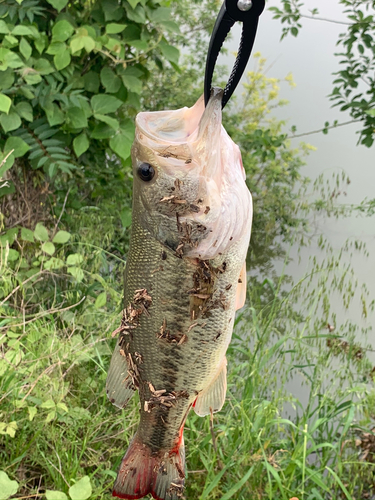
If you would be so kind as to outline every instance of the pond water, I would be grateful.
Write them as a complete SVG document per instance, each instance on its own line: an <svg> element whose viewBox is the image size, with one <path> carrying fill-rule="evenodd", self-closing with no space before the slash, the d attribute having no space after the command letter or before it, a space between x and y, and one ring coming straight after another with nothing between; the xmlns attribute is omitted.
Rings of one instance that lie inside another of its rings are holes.
<svg viewBox="0 0 375 500"><path fill-rule="evenodd" d="M293 89L286 83L281 85L280 98L289 100L289 105L275 110L275 116L287 122L285 130L289 131L294 124L297 128L297 134L323 129L326 120L332 124L336 119L340 123L351 120L350 116L332 107L327 97L333 88L334 72L339 70L338 58L333 55L339 51L335 45L339 34L345 30L345 26L330 22L306 19L302 20L303 28L297 38L289 37L280 42L282 27L279 21L272 19L272 13L267 10L269 6L279 4L274 0L270 0L261 17L254 52L259 51L267 60L268 76L282 79L291 71L297 86ZM309 156L301 173L313 181L322 173L329 179L334 172L344 171L349 177L351 182L346 189L346 194L338 198L338 202L348 204L359 204L366 198L375 199L375 149L357 145L359 127L356 123L332 129L327 135L319 133L292 139L292 145L297 147L301 140L317 148ZM360 252L343 256L342 265L350 263L359 282L366 284L371 296L375 299L375 217L353 217L338 219L323 217L314 221L315 232L326 237L337 254L348 239L365 242L370 255L367 259ZM309 246L300 248L296 245L289 249L291 260L284 271L297 283L311 267L310 257L325 258L324 252L319 248L316 240ZM349 310L345 310L337 297L332 296L332 308L341 320L348 319L365 328L374 324L374 313L363 319L360 297L358 293ZM306 0L304 12L309 15L308 10L317 7L321 17L340 21L346 19L338 2L327 2L323 0ZM231 53L218 59L231 68L234 58L233 52L238 49L241 27L237 24L233 31L233 38L227 45ZM303 404L307 402L308 395L303 387L303 376L296 375L288 384L287 390L296 395ZM371 344L375 348L375 329L365 338L358 332L359 342ZM281 275L284 262L275 262L275 267ZM375 352L368 352L368 356L375 365ZM253 69L256 63L251 59L247 69ZM241 100L241 88L236 93Z"/></svg>
<svg viewBox="0 0 375 500"><path fill-rule="evenodd" d="M292 73L297 86L293 89L286 83L281 85L280 97L289 101L287 106L275 110L275 116L287 122L286 128L289 132L292 125L297 127L296 135L321 129L326 121L333 123L336 119L340 123L350 121L350 116L332 107L327 97L332 89L333 73L339 69L338 58L333 55L339 49L335 46L339 33L346 29L343 25L318 20L302 19L303 28L297 38L289 36L280 43L282 27L278 20L273 20L268 7L279 3L270 1L261 17L254 49L260 52L267 60L268 71L267 76L283 79L288 73ZM351 183L346 190L346 196L342 195L337 201L347 204L358 204L366 198L371 199L375 198L375 149L357 145L359 126L355 123L330 130L328 134L311 134L298 138L292 139L292 145L297 147L300 141L307 142L317 148L308 157L301 173L313 180L323 173L328 179L335 172L343 171L349 176ZM375 298L375 217L362 217L354 216L337 220L325 217L314 221L316 233L323 234L330 242L334 249L339 250L348 238L364 241L370 253L370 258L365 260L361 254L352 256L351 262L359 281L366 283L371 293ZM309 257L320 252L314 241L310 246L302 249L292 248L290 254L293 259L286 270L296 281L306 273ZM309 15L309 9L318 7L320 16L339 21L346 19L338 2L327 2L323 0L306 0L304 12ZM231 53L219 60L230 66L233 62L233 51L237 50L241 31L240 25L236 25L233 31L233 38L228 45ZM248 69L254 68L254 61L250 61ZM240 100L241 90L237 88L237 95ZM350 313L357 315L356 310Z"/></svg>

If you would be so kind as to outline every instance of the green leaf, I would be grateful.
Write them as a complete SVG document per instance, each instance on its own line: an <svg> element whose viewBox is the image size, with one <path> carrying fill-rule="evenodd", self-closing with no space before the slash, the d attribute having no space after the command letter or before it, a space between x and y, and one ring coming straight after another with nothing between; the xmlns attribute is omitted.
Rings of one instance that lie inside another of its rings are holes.
<svg viewBox="0 0 375 500"><path fill-rule="evenodd" d="M7 96L3 94L0 93L0 111L7 114L9 113L10 107L12 103L11 99Z"/></svg>
<svg viewBox="0 0 375 500"><path fill-rule="evenodd" d="M73 140L73 148L76 155L78 157L84 153L89 147L89 140L84 132L83 132Z"/></svg>
<svg viewBox="0 0 375 500"><path fill-rule="evenodd" d="M175 47L170 45L164 41L161 41L159 45L161 51L164 57L169 61L175 64L178 64L180 54L178 49Z"/></svg>
<svg viewBox="0 0 375 500"><path fill-rule="evenodd" d="M59 12L67 5L69 0L47 0L50 5L51 5Z"/></svg>
<svg viewBox="0 0 375 500"><path fill-rule="evenodd" d="M8 132L12 130L18 129L21 125L21 120L17 113L13 112L10 112L9 115L3 114L0 117L0 122L5 132Z"/></svg>
<svg viewBox="0 0 375 500"><path fill-rule="evenodd" d="M71 39L70 43L70 47L72 54L78 52L84 48L84 42L83 37L79 36L72 39Z"/></svg>
<svg viewBox="0 0 375 500"><path fill-rule="evenodd" d="M69 488L69 494L72 500L84 500L88 499L91 495L92 493L92 489L89 476L85 476L82 478Z"/></svg>
<svg viewBox="0 0 375 500"><path fill-rule="evenodd" d="M66 20L61 20L56 23L52 29L52 40L55 41L65 42L73 33L74 32L74 28L71 24L71 23Z"/></svg>
<svg viewBox="0 0 375 500"><path fill-rule="evenodd" d="M134 10L135 8L136 7L139 2L140 4L140 0L128 0L128 2Z"/></svg>
<svg viewBox="0 0 375 500"><path fill-rule="evenodd" d="M70 42L70 46L72 54L79 51L84 48L85 48L86 52L88 52L92 51L95 47L95 42L92 37L88 36L78 36L73 38L72 38Z"/></svg>
<svg viewBox="0 0 375 500"><path fill-rule="evenodd" d="M106 33L109 34L116 34L121 32L125 29L127 25L125 24L109 23L106 27Z"/></svg>
<svg viewBox="0 0 375 500"><path fill-rule="evenodd" d="M49 399L45 401L40 405L41 408L52 409L50 408L55 408L55 402L51 399Z"/></svg>
<svg viewBox="0 0 375 500"><path fill-rule="evenodd" d="M6 231L6 233L1 236L0 237L0 241L2 245L5 245L8 241L9 245L12 245L13 244L16 238L18 233L18 229L17 228L13 228Z"/></svg>
<svg viewBox="0 0 375 500"><path fill-rule="evenodd" d="M107 124L116 131L118 130L120 125L118 120L108 116L100 114L94 114L94 117L98 120L103 122Z"/></svg>
<svg viewBox="0 0 375 500"><path fill-rule="evenodd" d="M106 304L107 300L107 296L106 292L101 292L97 297L94 306L97 310L98 309L102 307Z"/></svg>
<svg viewBox="0 0 375 500"><path fill-rule="evenodd" d="M134 141L135 129L135 125L132 119L125 119L121 121L121 125L120 125L122 133L128 137L131 141L132 142Z"/></svg>
<svg viewBox="0 0 375 500"><path fill-rule="evenodd" d="M32 242L34 242L34 235L32 231L26 228L21 228L21 239L25 241Z"/></svg>
<svg viewBox="0 0 375 500"><path fill-rule="evenodd" d="M5 154L13 150L13 153L12 153L15 158L24 156L24 155L30 148L30 146L23 140L19 137L9 137L6 142L4 148L4 152Z"/></svg>
<svg viewBox="0 0 375 500"><path fill-rule="evenodd" d="M94 129L91 133L90 137L93 139L101 139L99 140L111 138L114 134L115 133L114 129L106 124L102 123L98 123L94 128Z"/></svg>
<svg viewBox="0 0 375 500"><path fill-rule="evenodd" d="M53 243L62 244L68 242L71 237L71 233L68 232L63 230L59 230L54 237L52 241Z"/></svg>
<svg viewBox="0 0 375 500"><path fill-rule="evenodd" d="M46 490L45 494L46 498L46 500L68 500L68 497L62 492L54 490Z"/></svg>
<svg viewBox="0 0 375 500"><path fill-rule="evenodd" d="M95 42L93 38L89 36L83 37L84 39L84 46L87 53L91 52L95 47Z"/></svg>
<svg viewBox="0 0 375 500"><path fill-rule="evenodd" d="M8 68L6 71L2 71L1 73L0 84L0 90L10 89L9 88L13 85L15 77L14 72L12 69Z"/></svg>
<svg viewBox="0 0 375 500"><path fill-rule="evenodd" d="M53 257L52 258L44 262L44 268L47 270L56 269L60 269L65 266L65 264L63 260L59 258Z"/></svg>
<svg viewBox="0 0 375 500"><path fill-rule="evenodd" d="M37 39L34 42L34 44L40 55L41 54L42 54L46 46L47 46L48 40L47 36L45 34L41 34L41 36Z"/></svg>
<svg viewBox="0 0 375 500"><path fill-rule="evenodd" d="M6 34L10 33L10 30L5 22L6 21L0 20L0 34Z"/></svg>
<svg viewBox="0 0 375 500"><path fill-rule="evenodd" d="M132 142L127 135L121 131L116 135L110 139L110 146L113 151L124 160L128 158L130 154Z"/></svg>
<svg viewBox="0 0 375 500"><path fill-rule="evenodd" d="M56 414L56 410L53 410L48 413L46 418L45 421L47 423L53 420L54 418L55 420Z"/></svg>
<svg viewBox="0 0 375 500"><path fill-rule="evenodd" d="M15 193L15 186L13 182L8 180L8 181L5 182L1 184L0 191L0 198L7 195ZM1 174L0 176L1 178Z"/></svg>
<svg viewBox="0 0 375 500"><path fill-rule="evenodd" d="M118 92L121 86L121 80L109 67L105 66L101 71L100 76L101 81L103 85L108 93L114 93Z"/></svg>
<svg viewBox="0 0 375 500"><path fill-rule="evenodd" d="M18 260L20 256L19 252L18 251L13 249L9 249L8 257L8 261L13 262Z"/></svg>
<svg viewBox="0 0 375 500"><path fill-rule="evenodd" d="M25 73L23 76L23 77L27 84L31 85L35 85L41 82L42 80L41 76L39 74L33 73L28 73L30 74Z"/></svg>
<svg viewBox="0 0 375 500"><path fill-rule="evenodd" d="M85 90L89 92L96 93L94 94L98 93L100 83L99 76L96 72L92 71L87 72L83 77Z"/></svg>
<svg viewBox="0 0 375 500"><path fill-rule="evenodd" d="M71 128L77 129L84 128L88 126L86 115L82 109L78 107L73 107L68 109L67 114L67 123L69 124Z"/></svg>
<svg viewBox="0 0 375 500"><path fill-rule="evenodd" d="M133 8L129 6L125 6L126 11L128 18L136 23L145 24L146 20L145 12L143 7L139 4L133 9Z"/></svg>
<svg viewBox="0 0 375 500"><path fill-rule="evenodd" d="M371 109L364 112L366 113L366 114L370 116L374 116L375 118L375 109Z"/></svg>
<svg viewBox="0 0 375 500"><path fill-rule="evenodd" d="M28 409L29 417L29 421L33 421L34 418L37 413L37 408L35 407L30 407L29 405Z"/></svg>
<svg viewBox="0 0 375 500"><path fill-rule="evenodd" d="M46 52L47 54L54 55L61 54L66 50L67 46L64 42L53 41L48 47L47 51Z"/></svg>
<svg viewBox="0 0 375 500"><path fill-rule="evenodd" d="M24 101L22 101L16 105L16 109L18 114L23 118L28 121L31 122L33 121L33 111L32 106L28 103Z"/></svg>
<svg viewBox="0 0 375 500"><path fill-rule="evenodd" d="M65 50L65 51L61 53L54 56L54 64L57 70L59 71L63 69L69 65L71 61L71 57L70 52L69 50Z"/></svg>
<svg viewBox="0 0 375 500"><path fill-rule="evenodd" d="M10 169L13 165L15 159L13 154L11 154L8 156L0 152L0 179L6 171ZM5 159L6 157L6 161Z"/></svg>
<svg viewBox="0 0 375 500"><path fill-rule="evenodd" d="M48 241L43 244L41 248L43 252L47 253L47 254L52 256L55 252L56 250L55 245L51 242Z"/></svg>
<svg viewBox="0 0 375 500"><path fill-rule="evenodd" d="M125 74L121 75L122 80L126 88L130 91L140 94L142 91L142 82L137 77L130 75Z"/></svg>
<svg viewBox="0 0 375 500"><path fill-rule="evenodd" d="M167 7L160 7L150 12L149 16L151 21L155 23L160 23L164 21L169 21L171 17L171 9Z"/></svg>
<svg viewBox="0 0 375 500"><path fill-rule="evenodd" d="M160 24L168 31L174 33L180 33L180 28L179 24L174 21L170 20L166 21L162 21Z"/></svg>
<svg viewBox="0 0 375 500"><path fill-rule="evenodd" d="M24 25L19 24L15 26L15 27L12 31L12 35L17 36L15 35L22 36L26 36L30 35L32 36L34 34L32 30L28 27Z"/></svg>
<svg viewBox="0 0 375 500"><path fill-rule="evenodd" d="M126 208L120 212L120 217L123 227L126 228L130 226L132 221L132 212L130 208Z"/></svg>
<svg viewBox="0 0 375 500"><path fill-rule="evenodd" d="M39 58L35 63L34 65L34 69L39 73L42 75L46 75L55 72L55 68L52 65L47 59L43 58Z"/></svg>
<svg viewBox="0 0 375 500"><path fill-rule="evenodd" d="M10 479L6 472L2 471L0 471L0 500L6 500L17 493L19 485L18 485L17 481L10 480Z"/></svg>
<svg viewBox="0 0 375 500"><path fill-rule="evenodd" d="M48 241L49 237L48 232L46 228L43 224L39 223L37 223L34 231L34 235L37 240L45 242L46 241Z"/></svg>
<svg viewBox="0 0 375 500"><path fill-rule="evenodd" d="M17 68L25 66L24 63L19 56L19 55L14 52L8 50L4 58L4 64L11 68Z"/></svg>
<svg viewBox="0 0 375 500"><path fill-rule="evenodd" d="M140 51L145 51L149 47L148 43L144 40L133 40L129 42L130 45Z"/></svg>
<svg viewBox="0 0 375 500"><path fill-rule="evenodd" d="M83 270L78 267L74 266L72 267L68 267L67 269L68 273L72 275L77 281L79 283L83 280L84 276Z"/></svg>
<svg viewBox="0 0 375 500"><path fill-rule="evenodd" d="M74 254L70 254L67 258L67 265L72 266L74 266L83 262L83 257L81 254L75 253Z"/></svg>
<svg viewBox="0 0 375 500"><path fill-rule="evenodd" d="M7 46L12 46L12 48L16 48L14 47L17 46L19 42L17 38L11 35L7 35L4 37L4 41L9 45Z"/></svg>
<svg viewBox="0 0 375 500"><path fill-rule="evenodd" d="M91 105L94 113L103 114L113 113L122 105L122 101L121 101L113 96L105 95L107 94L101 94L91 97Z"/></svg>
<svg viewBox="0 0 375 500"><path fill-rule="evenodd" d="M21 53L25 59L26 60L28 60L30 57L32 53L32 48L31 46L25 38L22 38L20 42L19 47Z"/></svg>
<svg viewBox="0 0 375 500"><path fill-rule="evenodd" d="M58 402L56 406L60 409L67 413L69 412L69 410L66 404L62 402Z"/></svg>
<svg viewBox="0 0 375 500"><path fill-rule="evenodd" d="M53 103L51 107L46 109L45 110L47 119L51 127L65 122L65 116L63 112L59 107L57 104Z"/></svg>

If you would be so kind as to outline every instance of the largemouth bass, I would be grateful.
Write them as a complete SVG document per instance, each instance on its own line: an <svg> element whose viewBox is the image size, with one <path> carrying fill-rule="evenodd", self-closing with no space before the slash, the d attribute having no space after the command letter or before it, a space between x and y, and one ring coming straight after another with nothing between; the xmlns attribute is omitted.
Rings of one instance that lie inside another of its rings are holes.
<svg viewBox="0 0 375 500"><path fill-rule="evenodd" d="M125 407L135 390L139 391L141 405L139 427L123 459L114 485L113 496L128 499L139 499L150 493L157 500L176 500L183 495L185 472L183 429L190 408L202 417L220 410L225 402L226 386L226 353L231 337L236 309L244 305L246 294L246 273L245 260L251 232L252 200L245 183L245 175L239 150L221 125L222 89L214 89L206 108L202 97L193 107L175 111L143 112L137 115L135 141L132 148L132 159L134 176L132 230L125 275L125 307L121 325L118 329L119 339L112 358L107 379L107 393L111 402L120 408Z"/></svg>

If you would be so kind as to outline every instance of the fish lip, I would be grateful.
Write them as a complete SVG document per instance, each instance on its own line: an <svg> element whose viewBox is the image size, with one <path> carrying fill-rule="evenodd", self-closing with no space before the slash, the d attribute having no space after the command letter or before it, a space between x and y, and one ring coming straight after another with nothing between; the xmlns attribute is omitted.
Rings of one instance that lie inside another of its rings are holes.
<svg viewBox="0 0 375 500"><path fill-rule="evenodd" d="M202 136L204 129L208 127L210 123L214 122L218 125L221 125L221 115L222 101L224 94L224 90L218 87L212 87L210 98L205 109L203 105L199 110L200 102L203 102L203 95L192 108L184 107L173 112L177 120L181 120L180 124L187 119L191 124L190 132L185 135L182 127L180 136L173 137L163 136L159 133L158 126L154 127L150 126L154 121L156 117L162 125L163 116L169 117L172 112L168 110L162 111L152 112L154 119L149 124L147 122L151 112L142 112L137 115L136 120L136 135L139 140L143 136L161 145L170 144L182 145L184 144L193 143ZM195 119L191 119L195 114Z"/></svg>
<svg viewBox="0 0 375 500"><path fill-rule="evenodd" d="M224 90L218 87L212 87L211 92L209 100L200 119L198 137L201 137L204 130L211 123L216 122L217 125L221 126L222 116L222 101L224 94Z"/></svg>
<svg viewBox="0 0 375 500"><path fill-rule="evenodd" d="M218 87L212 87L211 90L209 101L207 104L207 108L211 101L213 102L220 101L221 104L224 95L224 91L222 88Z"/></svg>
<svg viewBox="0 0 375 500"><path fill-rule="evenodd" d="M209 142L215 136L219 138L221 129L222 119L222 101L224 94L224 90L218 87L212 87L210 97L206 107L200 119L198 133L197 141Z"/></svg>

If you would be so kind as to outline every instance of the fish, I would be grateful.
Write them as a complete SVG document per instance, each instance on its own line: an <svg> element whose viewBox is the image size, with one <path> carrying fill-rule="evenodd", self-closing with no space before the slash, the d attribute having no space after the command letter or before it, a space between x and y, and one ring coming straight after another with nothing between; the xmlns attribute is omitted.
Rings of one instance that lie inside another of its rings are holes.
<svg viewBox="0 0 375 500"><path fill-rule="evenodd" d="M225 402L227 365L226 352L231 339L236 309L243 307L246 297L246 256L249 244L252 220L252 198L245 181L246 177L239 149L222 126L222 90L215 87L205 108L203 96L190 108L139 113L136 118L136 132L132 148L133 184L132 224L129 251L125 270L124 309L120 327L114 333L118 338L108 371L106 389L109 400L119 408L125 408L136 390L140 394L140 420L138 428L121 463L113 489L113 496L125 499L138 499L150 494L157 500L177 500L183 496L186 471L183 429L190 410L203 417L221 410Z"/></svg>

